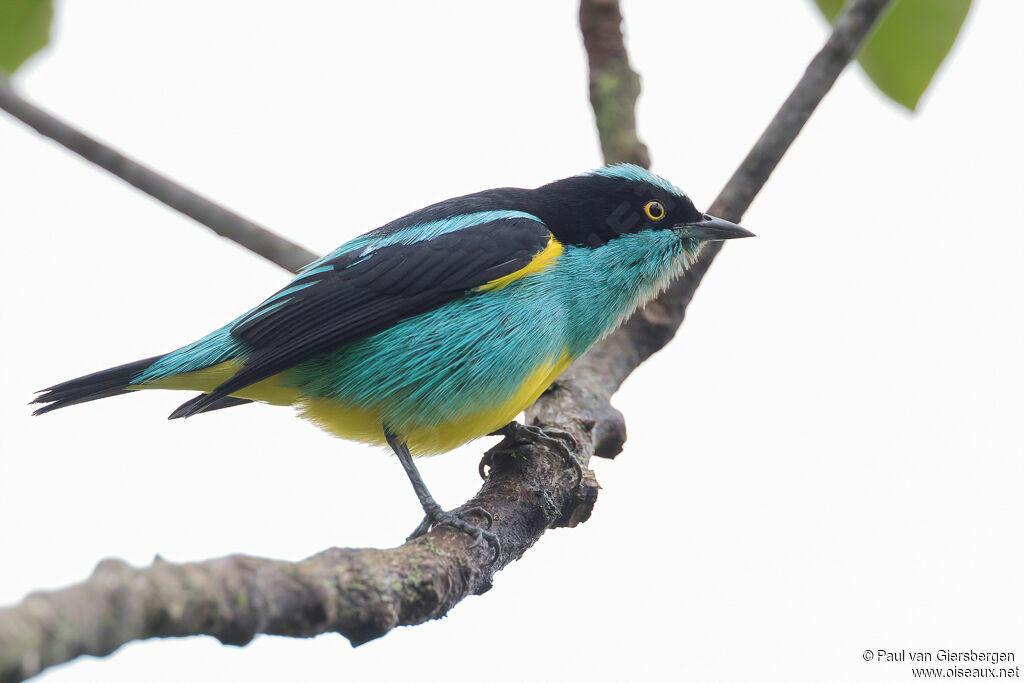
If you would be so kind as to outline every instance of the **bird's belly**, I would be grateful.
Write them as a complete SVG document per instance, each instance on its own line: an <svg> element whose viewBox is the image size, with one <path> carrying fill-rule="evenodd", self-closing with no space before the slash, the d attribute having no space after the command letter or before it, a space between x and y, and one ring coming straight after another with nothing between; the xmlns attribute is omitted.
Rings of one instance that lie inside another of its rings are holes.
<svg viewBox="0 0 1024 683"><path fill-rule="evenodd" d="M510 422L523 410L533 403L568 366L573 359L566 353L558 357L540 362L509 395L502 385L479 386L462 401L457 395L425 397L418 410L410 412L406 401L394 401L405 405L390 404L386 397L382 402L359 405L344 398L306 397L297 402L301 415L331 433L343 438L385 446L382 424L386 424L397 435L405 441L414 455L419 456L443 453L472 440L488 434ZM490 392L494 399L489 402L477 402L472 396L482 390L484 394Z"/></svg>
<svg viewBox="0 0 1024 683"><path fill-rule="evenodd" d="M297 402L302 415L327 431L344 438L384 445L383 424L405 441L414 455L439 454L500 428L535 401L578 354L565 335L565 312L550 291L530 284L530 277L502 289L450 303L426 314L407 319L382 332L307 362L292 370L291 379L302 395Z"/></svg>

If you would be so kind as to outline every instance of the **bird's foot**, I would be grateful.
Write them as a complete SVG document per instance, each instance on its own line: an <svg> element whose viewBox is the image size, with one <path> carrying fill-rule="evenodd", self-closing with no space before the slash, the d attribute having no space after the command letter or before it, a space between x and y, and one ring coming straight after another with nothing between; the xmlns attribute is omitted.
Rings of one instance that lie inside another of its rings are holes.
<svg viewBox="0 0 1024 683"><path fill-rule="evenodd" d="M579 488L582 484L584 477L583 467L576 455L579 449L578 443L572 434L559 430L546 430L534 425L525 425L514 421L488 435L501 435L506 439L497 447L488 451L482 458L478 466L478 471L482 479L486 479L486 469L491 467L497 453L510 451L519 446L534 443L544 444L557 453L574 469L576 476L575 488Z"/></svg>
<svg viewBox="0 0 1024 683"><path fill-rule="evenodd" d="M477 525L463 519L453 511L446 511L439 507L428 509L424 518L412 533L408 536L407 540L412 540L424 535L432 528L443 525L452 527L469 535L474 539L473 548L485 544L492 548L496 559L501 553L501 543L497 536L491 532ZM462 511L462 514L476 513L486 518L488 526L493 526L493 518L490 513L480 507L474 507Z"/></svg>

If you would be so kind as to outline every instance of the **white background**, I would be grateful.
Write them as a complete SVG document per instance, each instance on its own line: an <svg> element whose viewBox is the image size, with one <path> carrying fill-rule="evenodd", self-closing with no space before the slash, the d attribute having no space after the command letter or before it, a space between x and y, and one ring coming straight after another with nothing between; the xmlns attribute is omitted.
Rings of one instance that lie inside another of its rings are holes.
<svg viewBox="0 0 1024 683"><path fill-rule="evenodd" d="M1022 380L1024 227L1020 217L1022 3L977 2L960 42L915 116L880 98L858 68L849 70L820 108L743 222L760 237L729 245L702 286L677 340L633 375L614 400L628 418L630 440L618 460L593 463L603 490L591 521L575 530L550 532L484 596L465 600L443 621L400 629L355 651L337 634L306 640L262 637L241 650L204 638L135 643L104 660L85 659L49 672L45 681L489 680L908 681L909 664L864 663L863 649L1011 649L1024 659ZM369 448L332 439L278 407L250 406L180 422L163 419L186 395L156 392L102 401L33 419L25 405L35 390L64 379L172 349L227 321L285 283L287 274L178 215L0 115L0 225L3 229L0 416L0 604L84 579L100 558L198 560L238 552L296 560L333 545L392 547L419 521L419 509L397 462ZM532 186L600 165L573 1L307 3L100 0L59 4L53 46L20 73L16 85L33 100L168 174L320 252L408 211L446 197L498 185ZM659 171L707 206L826 37L826 27L807 1L633 2L624 2L632 60L645 79L638 123ZM482 441L421 465L441 504L456 505L475 492Z"/></svg>

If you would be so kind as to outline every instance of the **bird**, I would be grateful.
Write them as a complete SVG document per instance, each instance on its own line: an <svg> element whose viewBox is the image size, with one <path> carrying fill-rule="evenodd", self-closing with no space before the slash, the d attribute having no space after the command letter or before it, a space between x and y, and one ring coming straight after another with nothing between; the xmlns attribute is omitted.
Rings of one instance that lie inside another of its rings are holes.
<svg viewBox="0 0 1024 683"><path fill-rule="evenodd" d="M287 285L229 323L177 350L68 380L37 392L35 415L89 401L146 389L200 391L172 412L170 420L256 402L297 408L297 414L334 436L392 449L404 468L426 516L410 538L445 524L472 535L475 543L499 543L492 533L440 507L420 475L413 458L443 453L502 428L533 403L575 359L693 266L708 242L754 236L742 226L698 211L689 197L670 182L640 166L616 163L533 188L496 188L445 200L407 214L353 239L301 269Z"/></svg>

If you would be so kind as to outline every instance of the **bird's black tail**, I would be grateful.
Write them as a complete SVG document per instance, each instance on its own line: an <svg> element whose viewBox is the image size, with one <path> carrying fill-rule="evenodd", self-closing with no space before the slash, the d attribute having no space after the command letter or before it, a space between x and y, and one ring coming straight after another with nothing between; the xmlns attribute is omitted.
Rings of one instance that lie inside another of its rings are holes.
<svg viewBox="0 0 1024 683"><path fill-rule="evenodd" d="M156 356L100 371L81 377L57 384L41 391L32 404L46 404L34 411L33 415L40 415L59 408L126 393L134 378L163 356Z"/></svg>

